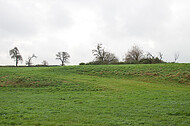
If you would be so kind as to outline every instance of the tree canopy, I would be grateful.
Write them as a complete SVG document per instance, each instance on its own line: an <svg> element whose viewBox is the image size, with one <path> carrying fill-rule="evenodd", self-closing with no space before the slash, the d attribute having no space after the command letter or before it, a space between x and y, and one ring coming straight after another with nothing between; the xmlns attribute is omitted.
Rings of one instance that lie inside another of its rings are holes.
<svg viewBox="0 0 190 126"><path fill-rule="evenodd" d="M23 59L17 47L12 48L14 49L9 50L9 53L12 59L14 59L16 62L16 66L18 66L18 62L21 61L23 61Z"/></svg>
<svg viewBox="0 0 190 126"><path fill-rule="evenodd" d="M67 64L69 61L70 55L66 52L58 52L56 55L56 59L61 61L61 65L64 66L66 62Z"/></svg>
<svg viewBox="0 0 190 126"><path fill-rule="evenodd" d="M139 47L135 45L136 46L134 46L129 50L128 51L125 56L124 61L128 63L139 63L140 61L143 57L143 50L139 48Z"/></svg>

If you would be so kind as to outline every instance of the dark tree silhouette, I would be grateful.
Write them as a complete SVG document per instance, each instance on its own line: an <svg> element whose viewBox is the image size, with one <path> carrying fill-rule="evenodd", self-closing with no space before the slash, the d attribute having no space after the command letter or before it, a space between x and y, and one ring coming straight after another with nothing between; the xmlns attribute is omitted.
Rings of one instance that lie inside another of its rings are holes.
<svg viewBox="0 0 190 126"><path fill-rule="evenodd" d="M27 62L26 60L26 65L31 66L32 64L32 58L36 58L38 57L34 54L30 57L29 55L28 60Z"/></svg>
<svg viewBox="0 0 190 126"><path fill-rule="evenodd" d="M64 66L66 62L67 64L70 57L70 55L66 52L58 52L58 54L56 54L56 59L60 60L61 61L61 65Z"/></svg>
<svg viewBox="0 0 190 126"><path fill-rule="evenodd" d="M9 50L9 53L12 59L15 59L16 63L16 66L18 66L18 62L21 61L23 61L23 59L19 52L18 48L16 47L12 48L14 49Z"/></svg>

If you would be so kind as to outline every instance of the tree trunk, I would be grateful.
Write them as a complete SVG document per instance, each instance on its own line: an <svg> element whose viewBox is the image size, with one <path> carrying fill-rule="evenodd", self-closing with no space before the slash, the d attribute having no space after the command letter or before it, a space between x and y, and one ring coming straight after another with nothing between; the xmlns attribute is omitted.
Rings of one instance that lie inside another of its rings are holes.
<svg viewBox="0 0 190 126"><path fill-rule="evenodd" d="M16 68L18 65L18 59L16 57Z"/></svg>
<svg viewBox="0 0 190 126"><path fill-rule="evenodd" d="M64 66L64 63L63 60L61 65Z"/></svg>

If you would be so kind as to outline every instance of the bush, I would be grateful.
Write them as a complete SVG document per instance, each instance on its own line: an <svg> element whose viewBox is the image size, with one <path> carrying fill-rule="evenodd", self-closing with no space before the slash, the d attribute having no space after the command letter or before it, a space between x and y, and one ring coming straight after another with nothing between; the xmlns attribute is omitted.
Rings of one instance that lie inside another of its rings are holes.
<svg viewBox="0 0 190 126"><path fill-rule="evenodd" d="M83 63L79 63L79 65L86 65L86 64L82 62Z"/></svg>
<svg viewBox="0 0 190 126"><path fill-rule="evenodd" d="M154 64L161 63L165 63L165 62L157 57L155 58L144 58L140 60L140 63L143 64Z"/></svg>

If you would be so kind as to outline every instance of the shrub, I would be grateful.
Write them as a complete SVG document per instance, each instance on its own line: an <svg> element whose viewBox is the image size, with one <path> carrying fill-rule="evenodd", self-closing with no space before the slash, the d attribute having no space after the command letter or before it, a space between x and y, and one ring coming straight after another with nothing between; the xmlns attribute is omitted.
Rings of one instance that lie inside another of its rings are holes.
<svg viewBox="0 0 190 126"><path fill-rule="evenodd" d="M83 63L79 63L79 65L86 65L86 64L82 62Z"/></svg>

